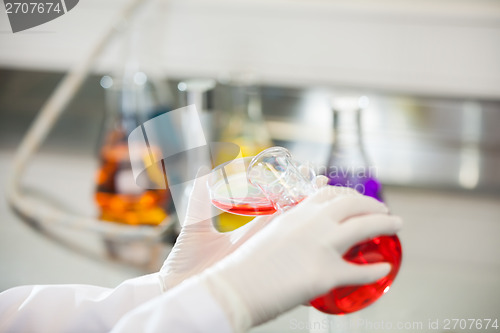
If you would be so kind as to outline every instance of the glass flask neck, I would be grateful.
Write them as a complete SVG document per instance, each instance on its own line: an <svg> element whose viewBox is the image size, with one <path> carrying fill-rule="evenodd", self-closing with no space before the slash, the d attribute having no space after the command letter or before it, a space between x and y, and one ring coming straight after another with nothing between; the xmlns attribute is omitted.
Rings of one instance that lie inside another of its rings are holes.
<svg viewBox="0 0 500 333"><path fill-rule="evenodd" d="M361 117L361 110L359 109L344 110L338 109L333 109L333 131L334 145L341 147L362 147Z"/></svg>
<svg viewBox="0 0 500 333"><path fill-rule="evenodd" d="M363 138L361 126L361 114L362 110L358 108L333 108L333 142L330 157L329 166L360 168L367 167L369 164L365 151L363 143Z"/></svg>
<svg viewBox="0 0 500 333"><path fill-rule="evenodd" d="M258 123L263 122L261 99L260 93L258 87L254 86L248 86L241 85L232 87L232 109L231 111L235 117L248 121Z"/></svg>
<svg viewBox="0 0 500 333"><path fill-rule="evenodd" d="M286 149L281 147L273 147L265 150L253 158L249 165L247 172L248 181L253 185L260 189L278 212L284 211L296 205L317 190L316 185L305 177L297 165L292 159L290 152Z"/></svg>
<svg viewBox="0 0 500 333"><path fill-rule="evenodd" d="M373 197L382 202L381 183L376 179L377 170L370 162L367 157L363 144L363 140L361 124L361 115L362 109L358 101L352 104L353 99L345 99L351 103L345 103L344 107L334 108L333 114L334 124L334 141L327 169L327 175L330 185L350 187L365 195Z"/></svg>
<svg viewBox="0 0 500 333"><path fill-rule="evenodd" d="M106 126L109 129L115 127L120 127L123 132L127 135L139 125L154 117L158 113L166 110L161 110L162 108L154 94L151 84L146 83L140 86L129 83L124 84L120 79L115 79L112 87L106 89L106 101L107 105L106 112Z"/></svg>
<svg viewBox="0 0 500 333"><path fill-rule="evenodd" d="M227 114L227 121L222 131L220 139L225 142L232 142L240 146L242 156L254 156L264 149L270 147L272 143L262 113L262 108L259 87L252 85L237 84L229 86L230 96L230 101L229 114Z"/></svg>

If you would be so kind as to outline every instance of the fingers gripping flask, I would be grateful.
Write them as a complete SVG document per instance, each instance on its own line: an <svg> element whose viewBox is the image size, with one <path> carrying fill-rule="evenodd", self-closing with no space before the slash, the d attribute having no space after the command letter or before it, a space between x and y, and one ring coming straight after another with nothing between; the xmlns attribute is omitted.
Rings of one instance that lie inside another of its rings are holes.
<svg viewBox="0 0 500 333"><path fill-rule="evenodd" d="M371 284L346 286L333 289L326 294L313 299L310 304L322 312L339 315L358 311L373 303L388 291L399 270L402 256L400 243L398 237L394 236L381 236L356 244L343 255L343 259L359 265L371 263L387 262L391 264L392 268L388 275ZM306 171L293 161L291 154L285 149L278 146L265 150L253 158L249 165L247 173L249 182L260 189L278 212L283 211L299 203L317 190L314 181L314 174Z"/></svg>

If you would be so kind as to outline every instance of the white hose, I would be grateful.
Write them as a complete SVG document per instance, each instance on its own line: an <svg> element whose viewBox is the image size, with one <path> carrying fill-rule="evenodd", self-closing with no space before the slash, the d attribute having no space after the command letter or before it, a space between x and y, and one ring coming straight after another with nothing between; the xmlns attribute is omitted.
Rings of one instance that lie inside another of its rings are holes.
<svg viewBox="0 0 500 333"><path fill-rule="evenodd" d="M39 198L30 197L25 194L20 186L23 174L30 158L44 141L56 121L61 115L88 75L94 63L111 39L115 36L123 22L130 18L141 4L148 0L131 0L104 35L98 41L83 61L70 70L40 110L35 120L25 135L15 155L13 166L13 173L9 181L7 191L7 198L12 208L24 218L42 226L59 226L97 233L109 238L114 238L122 240L158 240L161 235L171 223L164 221L158 227L142 226L132 226L104 221L90 217L76 216L50 204Z"/></svg>

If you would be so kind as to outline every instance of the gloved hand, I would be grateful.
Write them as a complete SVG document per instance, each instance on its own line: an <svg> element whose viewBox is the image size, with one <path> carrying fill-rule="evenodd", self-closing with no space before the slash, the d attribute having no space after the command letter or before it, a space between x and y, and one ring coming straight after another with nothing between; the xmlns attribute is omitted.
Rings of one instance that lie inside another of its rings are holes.
<svg viewBox="0 0 500 333"><path fill-rule="evenodd" d="M387 207L376 200L359 194L351 189L326 186L296 206L278 216L266 227L226 258L204 272L198 277L200 282L204 284L225 311L236 333L242 332L251 327L267 321L288 310L327 292L333 288L344 285L371 283L388 274L391 266L386 263L359 265L345 261L342 256L348 249L358 242L380 235L392 235L400 229L402 222L399 217L389 216Z"/></svg>
<svg viewBox="0 0 500 333"><path fill-rule="evenodd" d="M185 220L183 226L174 246L159 272L160 279L163 291L169 290L188 278L201 272L210 267L233 252L260 230L271 220L274 216L262 216L254 219L245 225L231 232L221 233L214 228L211 219L206 219L210 214L212 207L207 186L207 175L196 178L190 197ZM321 187L327 184L328 178L319 175L316 179L316 186ZM199 174L204 174L203 170Z"/></svg>

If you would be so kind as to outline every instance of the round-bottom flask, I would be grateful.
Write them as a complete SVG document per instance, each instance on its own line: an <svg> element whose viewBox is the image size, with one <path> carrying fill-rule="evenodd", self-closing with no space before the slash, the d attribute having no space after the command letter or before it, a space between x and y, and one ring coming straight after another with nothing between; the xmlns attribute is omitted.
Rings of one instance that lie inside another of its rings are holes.
<svg viewBox="0 0 500 333"><path fill-rule="evenodd" d="M327 293L316 298L309 303L317 309L328 314L345 314L360 310L373 303L388 291L400 268L402 257L401 245L398 236L380 236L355 245L346 252L342 258L359 265L366 264L384 262L391 264L391 270L388 275L371 284L346 286L333 289ZM286 149L279 147L274 147L263 151L252 159L247 172L249 182L262 191L278 212L285 210L297 204L317 190L310 176L304 174L292 159L291 155Z"/></svg>

